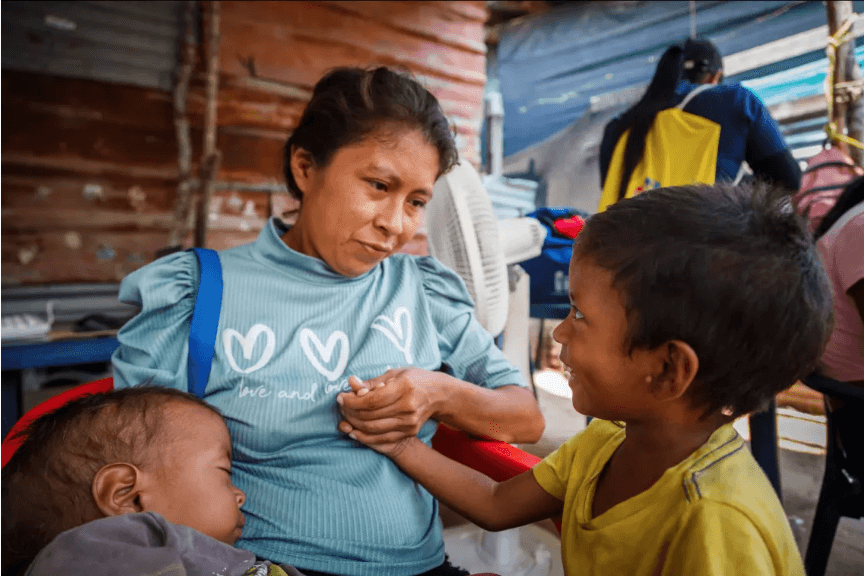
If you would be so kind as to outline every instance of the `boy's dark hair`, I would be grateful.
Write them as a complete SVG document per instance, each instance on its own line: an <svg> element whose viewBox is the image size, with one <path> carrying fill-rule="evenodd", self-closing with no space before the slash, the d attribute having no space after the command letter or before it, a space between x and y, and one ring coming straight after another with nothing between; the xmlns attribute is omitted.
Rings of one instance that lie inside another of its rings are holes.
<svg viewBox="0 0 864 576"><path fill-rule="evenodd" d="M302 200L302 194L292 174L290 161L292 147L296 146L309 152L319 168L326 166L336 151L343 147L359 142L374 132L389 125L419 130L439 153L439 176L449 171L459 159L453 134L436 98L408 74L397 72L385 67L370 69L340 67L332 70L319 80L296 128L284 146L284 173L288 190L297 200Z"/></svg>
<svg viewBox="0 0 864 576"><path fill-rule="evenodd" d="M175 389L153 386L141 386L85 396L71 401L59 408L38 418L19 434L24 440L2 471L2 575L23 573L41 549L62 532L101 517L92 495L92 481L103 466L122 461L142 467L148 462L147 448L162 430L163 408L172 401L190 402L203 406L222 417L218 410L193 395Z"/></svg>
<svg viewBox="0 0 864 576"><path fill-rule="evenodd" d="M699 358L699 369L688 393L694 406L703 407L705 417L725 407L733 418L760 409L778 393L809 373L820 357L832 328L832 298L828 281L803 218L796 214L787 196L780 190L763 183L735 186L724 184L659 188L619 202L590 217L574 246L574 257L584 257L614 274L614 285L627 312L629 331L624 347L628 354L637 348L653 349L673 339L689 343Z"/></svg>

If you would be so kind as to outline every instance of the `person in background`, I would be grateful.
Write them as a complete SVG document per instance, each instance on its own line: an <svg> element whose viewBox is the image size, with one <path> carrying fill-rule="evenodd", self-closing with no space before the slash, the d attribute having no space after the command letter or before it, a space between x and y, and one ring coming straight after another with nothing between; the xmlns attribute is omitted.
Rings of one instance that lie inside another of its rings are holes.
<svg viewBox="0 0 864 576"><path fill-rule="evenodd" d="M682 47L673 45L662 55L654 75L644 95L639 102L607 125L601 142L599 163L601 187L605 185L615 146L627 130L631 131L624 151L622 187L626 187L635 168L642 159L646 138L659 112L676 106L694 90L703 85L713 86L697 94L685 105L685 111L712 121L720 126L715 182L740 182L742 163L746 161L757 179L775 183L791 192L797 192L800 186L801 170L784 140L779 127L759 98L752 92L739 84L722 84L723 66L721 55L710 41L702 39L688 39Z"/></svg>
<svg viewBox="0 0 864 576"><path fill-rule="evenodd" d="M794 212L785 191L770 187L722 184L652 189L591 216L575 242L569 277L571 312L553 333L562 346L561 359L568 371L573 408L596 419L531 470L499 483L436 452L412 437L393 442L385 436L356 433L358 440L389 456L405 471L453 509L487 530L503 530L563 514L561 542L565 573L639 576L804 575L802 559L780 502L769 481L732 425L734 419L758 409L811 370L819 359L830 331L832 310L830 288L803 219Z"/></svg>
<svg viewBox="0 0 864 576"><path fill-rule="evenodd" d="M225 414L234 447L233 480L246 494L247 524L237 546L273 562L291 564L307 574L337 574L341 576L443 576L467 574L446 560L437 501L384 456L362 447L336 427L344 420L354 430L399 440L411 436L429 444L440 422L473 434L511 442L538 442L545 426L538 404L517 370L475 318L472 299L459 276L433 258L397 253L416 233L437 179L459 161L454 136L436 98L411 77L380 66L374 69L338 68L322 77L284 149L285 177L289 192L301 202L294 226L272 217L255 242L219 252L224 284L215 351L204 398ZM188 341L200 271L194 253L170 254L128 275L121 284L119 299L139 306L142 311L120 330L113 362L115 387L131 387L145 382L187 390ZM364 396L346 395L352 375L381 384Z"/></svg>
<svg viewBox="0 0 864 576"><path fill-rule="evenodd" d="M814 234L818 249L832 285L834 296L835 324L830 340L822 357L822 369L825 374L837 380L864 387L864 177L859 177L848 184L832 208L823 218Z"/></svg>
<svg viewBox="0 0 864 576"><path fill-rule="evenodd" d="M231 483L231 446L227 428L219 412L192 394L161 387L140 387L80 397L35 420L23 432L25 439L2 471L2 555L4 576L24 575L31 576L146 576L156 574L183 576L303 576L294 568L257 561L253 553L233 547L246 521L241 509L246 496Z"/></svg>

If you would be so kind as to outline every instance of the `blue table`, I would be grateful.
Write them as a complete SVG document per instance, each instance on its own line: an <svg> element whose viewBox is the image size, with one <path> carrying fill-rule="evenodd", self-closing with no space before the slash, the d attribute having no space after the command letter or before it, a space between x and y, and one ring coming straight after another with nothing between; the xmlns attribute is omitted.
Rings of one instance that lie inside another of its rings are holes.
<svg viewBox="0 0 864 576"><path fill-rule="evenodd" d="M4 439L11 426L20 418L22 411L22 370L29 368L39 368L57 366L65 366L109 361L113 352L120 344L115 337L103 337L49 342L21 343L2 343L2 403L2 435Z"/></svg>

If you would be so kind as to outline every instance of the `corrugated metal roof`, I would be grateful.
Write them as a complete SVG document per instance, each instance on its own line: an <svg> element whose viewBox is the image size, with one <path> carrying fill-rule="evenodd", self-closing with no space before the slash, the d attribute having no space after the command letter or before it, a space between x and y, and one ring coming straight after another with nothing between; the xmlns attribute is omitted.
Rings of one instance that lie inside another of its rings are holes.
<svg viewBox="0 0 864 576"><path fill-rule="evenodd" d="M42 73L65 77L90 79L170 90L173 84L173 73L178 57L179 40L183 27L183 2L170 1L137 2L67 1L4 1L2 6L2 65L4 69Z"/></svg>
<svg viewBox="0 0 864 576"><path fill-rule="evenodd" d="M774 73L742 82L742 84L754 92L769 106L795 101L814 96L825 96L824 84L828 66L827 57L822 57L814 61ZM796 158L806 160L820 151L826 139L825 129L827 118L824 112L817 117L800 119L781 124L786 141ZM864 65L864 46L860 46L855 49L855 55L859 66Z"/></svg>

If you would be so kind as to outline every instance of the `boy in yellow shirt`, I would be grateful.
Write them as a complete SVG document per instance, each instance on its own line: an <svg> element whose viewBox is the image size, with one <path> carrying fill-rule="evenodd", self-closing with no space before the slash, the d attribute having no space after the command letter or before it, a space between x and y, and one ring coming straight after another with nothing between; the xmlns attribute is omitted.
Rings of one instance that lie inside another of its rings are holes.
<svg viewBox="0 0 864 576"><path fill-rule="evenodd" d="M777 495L731 423L735 418L759 409L778 393L808 373L820 356L832 323L830 290L805 225L782 194L766 186L713 185L656 189L623 201L590 218L575 243L570 268L571 314L554 330L569 377L574 409L597 419L531 470L500 484L441 455L413 437L397 441L365 434L343 421L341 430L388 456L444 503L487 530L502 530L562 514L562 557L567 575L804 575L801 558ZM377 385L351 379L355 394L375 394Z"/></svg>

